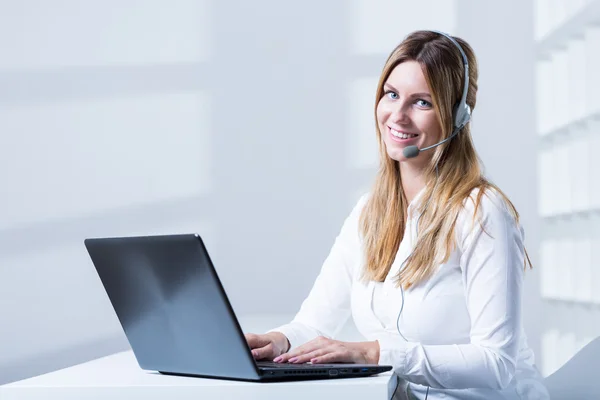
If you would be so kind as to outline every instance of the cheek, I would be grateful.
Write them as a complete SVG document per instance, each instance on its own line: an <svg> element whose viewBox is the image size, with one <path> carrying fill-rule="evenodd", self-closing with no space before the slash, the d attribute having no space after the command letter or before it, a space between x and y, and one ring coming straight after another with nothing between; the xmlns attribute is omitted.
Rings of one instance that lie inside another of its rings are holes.
<svg viewBox="0 0 600 400"><path fill-rule="evenodd" d="M387 119L390 113L382 102L380 102L377 107L376 116L377 114L377 120L378 124L383 124Z"/></svg>
<svg viewBox="0 0 600 400"><path fill-rule="evenodd" d="M437 118L434 113L422 115L417 124L419 128L422 132L426 132L429 137L433 139L433 138L437 138L441 137L441 127L437 120Z"/></svg>

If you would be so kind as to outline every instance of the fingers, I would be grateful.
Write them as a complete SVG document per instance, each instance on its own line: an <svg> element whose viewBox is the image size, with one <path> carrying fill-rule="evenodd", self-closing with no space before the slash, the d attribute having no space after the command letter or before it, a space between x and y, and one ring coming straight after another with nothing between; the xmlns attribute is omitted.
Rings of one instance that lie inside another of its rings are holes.
<svg viewBox="0 0 600 400"><path fill-rule="evenodd" d="M276 356L276 352L273 344L271 339L265 335L258 335L249 333L245 335L246 340L251 350L252 355L254 359L258 360L265 359L271 359Z"/></svg>
<svg viewBox="0 0 600 400"><path fill-rule="evenodd" d="M253 357L257 360L266 359L271 359L275 356L274 352L274 348L272 343L269 343L269 344L263 347L253 349L252 352Z"/></svg>
<svg viewBox="0 0 600 400"><path fill-rule="evenodd" d="M275 362L287 362L291 359L314 351L325 347L330 345L332 341L324 337L319 337L302 345L287 353L281 355L273 360Z"/></svg>
<svg viewBox="0 0 600 400"><path fill-rule="evenodd" d="M322 356L335 351L335 346L328 346L328 347L320 349L315 350L311 352L290 358L288 362L296 364L304 363L308 362L317 357Z"/></svg>
<svg viewBox="0 0 600 400"><path fill-rule="evenodd" d="M290 352L275 358L273 361L278 362L287 362L295 364L305 363L310 361L315 364L339 362L352 363L362 362L360 350L353 347L350 343L345 343L321 337L296 348Z"/></svg>
<svg viewBox="0 0 600 400"><path fill-rule="evenodd" d="M250 333L244 335L248 344L251 349L264 347L265 346L271 342L269 338L268 338L263 335L258 335Z"/></svg>
<svg viewBox="0 0 600 400"><path fill-rule="evenodd" d="M311 359L311 363L316 364L332 363L339 362L352 362L344 351L337 350Z"/></svg>

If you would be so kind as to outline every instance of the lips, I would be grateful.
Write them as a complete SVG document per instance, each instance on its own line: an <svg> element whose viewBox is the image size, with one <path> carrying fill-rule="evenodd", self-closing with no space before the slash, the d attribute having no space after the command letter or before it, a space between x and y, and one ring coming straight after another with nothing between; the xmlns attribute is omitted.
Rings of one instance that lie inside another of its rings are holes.
<svg viewBox="0 0 600 400"><path fill-rule="evenodd" d="M416 133L408 132L401 130L397 130L393 128L389 127L387 128L389 129L391 134L395 134L398 135L400 134L409 135L409 138L418 136L418 134Z"/></svg>
<svg viewBox="0 0 600 400"><path fill-rule="evenodd" d="M416 142L419 136L418 134L402 131L398 131L389 127L388 128L388 133L390 137L393 141L405 144L413 142ZM411 136L407 138L402 138L394 135L392 132L401 133L411 135L417 135L415 136Z"/></svg>

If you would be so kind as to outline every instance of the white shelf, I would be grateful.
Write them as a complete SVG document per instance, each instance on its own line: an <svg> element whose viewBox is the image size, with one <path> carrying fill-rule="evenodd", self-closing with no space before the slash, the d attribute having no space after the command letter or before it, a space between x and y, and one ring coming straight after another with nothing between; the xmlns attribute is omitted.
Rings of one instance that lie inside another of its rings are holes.
<svg viewBox="0 0 600 400"><path fill-rule="evenodd" d="M585 309L592 310L600 311L600 303L595 302L591 301L583 301L575 299L571 299L552 297L543 297L544 301L550 304L559 304L571 307L576 307Z"/></svg>
<svg viewBox="0 0 600 400"><path fill-rule="evenodd" d="M550 25L550 32L542 37L536 44L536 53L538 59L544 59L549 57L558 49L566 49L568 41L574 38L583 38L584 34L585 28L591 25L600 24L600 0L594 0L585 5L570 18L553 29Z"/></svg>
<svg viewBox="0 0 600 400"><path fill-rule="evenodd" d="M563 47L557 47L549 55L536 61L536 127L539 135L545 138L560 134L567 130L580 128L580 125L589 123L600 118L600 78L596 71L600 70L600 25L590 25L581 28L582 36L573 38L565 42Z"/></svg>
<svg viewBox="0 0 600 400"><path fill-rule="evenodd" d="M595 72L600 70L600 0L535 0L536 104L538 141L538 209L542 224L541 261L541 297L549 304L562 304L582 310L600 310L600 177L600 157L595 154L600 147L600 75ZM577 347L571 334L561 332L562 341L570 348ZM549 332L548 342L558 341L557 332ZM564 357L560 357L549 364L560 364Z"/></svg>
<svg viewBox="0 0 600 400"><path fill-rule="evenodd" d="M590 221L589 224L597 224L600 219L600 209L587 209L589 210L572 211L574 212L549 215L545 216L541 216L541 220L543 224L568 224L574 221Z"/></svg>
<svg viewBox="0 0 600 400"><path fill-rule="evenodd" d="M563 302L567 304L588 307L594 307L600 311L600 270L597 266L600 262L600 237L588 232L573 234L574 229L565 229L566 235L559 238L545 238L541 244L541 297L546 300Z"/></svg>
<svg viewBox="0 0 600 400"><path fill-rule="evenodd" d="M545 220L558 220L574 218L587 218L600 214L600 158L595 153L600 147L600 133L585 132L578 134L566 134L552 142L542 144L538 150L538 211L541 218Z"/></svg>
<svg viewBox="0 0 600 400"><path fill-rule="evenodd" d="M540 143L543 145L559 140L567 133L578 134L585 131L598 130L597 134L600 134L600 111L596 111L596 112L580 118L572 120L550 130L543 135L539 135Z"/></svg>
<svg viewBox="0 0 600 400"><path fill-rule="evenodd" d="M596 215L600 214L600 209L593 209L589 210L576 211L567 213L563 213L541 216L542 220L547 221L555 222L556 221L566 221L577 218L580 219L584 219Z"/></svg>

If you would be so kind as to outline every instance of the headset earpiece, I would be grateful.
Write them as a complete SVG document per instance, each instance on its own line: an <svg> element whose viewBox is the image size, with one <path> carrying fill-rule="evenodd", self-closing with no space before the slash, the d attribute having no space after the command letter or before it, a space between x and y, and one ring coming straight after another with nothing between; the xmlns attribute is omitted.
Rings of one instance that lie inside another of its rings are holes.
<svg viewBox="0 0 600 400"><path fill-rule="evenodd" d="M459 130L463 128L470 120L471 116L471 110L469 105L465 103L463 107L461 107L461 104L457 104L454 111L453 116L453 128Z"/></svg>

